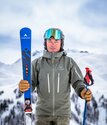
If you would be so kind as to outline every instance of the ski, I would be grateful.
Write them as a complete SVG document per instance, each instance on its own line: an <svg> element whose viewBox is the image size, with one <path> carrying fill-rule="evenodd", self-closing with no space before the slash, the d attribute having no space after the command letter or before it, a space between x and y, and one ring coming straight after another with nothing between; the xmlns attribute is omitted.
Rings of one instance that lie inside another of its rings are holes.
<svg viewBox="0 0 107 125"><path fill-rule="evenodd" d="M23 80L27 80L30 84L30 87L31 85L31 30L29 28L25 27L21 29L20 32L20 37L21 47L22 63L23 79ZM24 92L24 111L26 115L27 116L31 116L32 110L31 99L31 86L26 92Z"/></svg>

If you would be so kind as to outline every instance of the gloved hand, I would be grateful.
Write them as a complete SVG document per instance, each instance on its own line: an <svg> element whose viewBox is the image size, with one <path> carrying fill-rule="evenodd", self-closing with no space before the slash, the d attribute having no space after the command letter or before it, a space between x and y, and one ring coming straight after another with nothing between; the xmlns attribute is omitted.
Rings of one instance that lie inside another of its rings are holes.
<svg viewBox="0 0 107 125"><path fill-rule="evenodd" d="M92 93L90 89L86 90L86 88L85 88L81 91L80 96L88 102L90 102L92 98Z"/></svg>
<svg viewBox="0 0 107 125"><path fill-rule="evenodd" d="M30 85L27 80L21 80L19 83L19 89L22 93L23 92L27 91L30 87Z"/></svg>

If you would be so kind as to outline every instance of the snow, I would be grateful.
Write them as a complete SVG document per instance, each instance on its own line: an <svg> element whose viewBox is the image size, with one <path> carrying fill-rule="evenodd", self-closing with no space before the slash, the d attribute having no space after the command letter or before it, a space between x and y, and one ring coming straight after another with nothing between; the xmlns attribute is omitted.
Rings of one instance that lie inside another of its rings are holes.
<svg viewBox="0 0 107 125"><path fill-rule="evenodd" d="M107 114L106 110L100 106L101 102L99 104L99 99L103 94L104 96L104 98L107 99L107 82L106 84L107 78L107 55L103 54L98 54L86 52L74 50L66 50L68 55L69 56L73 58L76 61L80 68L84 76L85 74L85 67L90 67L92 70L92 72L94 79L95 84L94 85L89 87L90 88L92 92L94 97L98 104L99 113L99 120L98 125L105 125L107 124L105 119ZM21 60L22 59L18 59L16 62L10 65L5 65L7 64L0 63L0 91L4 91L4 93L0 95L0 100L8 99L13 100L14 100L14 103L8 106L10 111L12 107L17 104L18 101L21 101L23 104L23 96L20 98L16 99L16 94L15 96L14 90L18 88L18 84L19 82L22 78L22 70L21 65L22 67ZM81 120L82 120L84 107L84 100L78 98L76 103L72 102L71 100L71 109L74 114ZM42 55L43 53L43 51L35 51L32 55L32 60ZM78 115L76 110L75 109L75 104L80 108L81 112L79 116ZM80 125L73 119L71 119L70 124L71 125ZM2 117L4 117L8 115L9 111L8 110L3 113ZM36 104L33 104L33 113L35 113L35 108ZM71 87L71 97L74 92L74 91ZM16 111L17 113L19 112L17 111ZM93 123L92 125L94 125Z"/></svg>

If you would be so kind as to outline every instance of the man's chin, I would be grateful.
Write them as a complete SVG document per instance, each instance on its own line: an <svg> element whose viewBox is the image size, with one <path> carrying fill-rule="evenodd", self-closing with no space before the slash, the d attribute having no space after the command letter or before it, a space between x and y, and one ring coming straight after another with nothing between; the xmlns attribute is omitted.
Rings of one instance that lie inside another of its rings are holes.
<svg viewBox="0 0 107 125"><path fill-rule="evenodd" d="M49 52L56 53L54 52L58 52L60 51L55 49L57 48L51 48L47 51Z"/></svg>
<svg viewBox="0 0 107 125"><path fill-rule="evenodd" d="M53 52L57 52L56 49L52 49L49 51Z"/></svg>

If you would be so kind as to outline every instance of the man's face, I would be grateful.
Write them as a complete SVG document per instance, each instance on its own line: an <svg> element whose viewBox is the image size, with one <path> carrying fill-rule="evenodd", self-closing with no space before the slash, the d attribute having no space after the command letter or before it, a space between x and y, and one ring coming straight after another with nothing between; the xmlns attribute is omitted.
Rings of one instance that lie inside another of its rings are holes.
<svg viewBox="0 0 107 125"><path fill-rule="evenodd" d="M48 52L59 52L61 47L61 40L57 40L53 38L55 37L51 37L51 38L46 40L46 44Z"/></svg>

